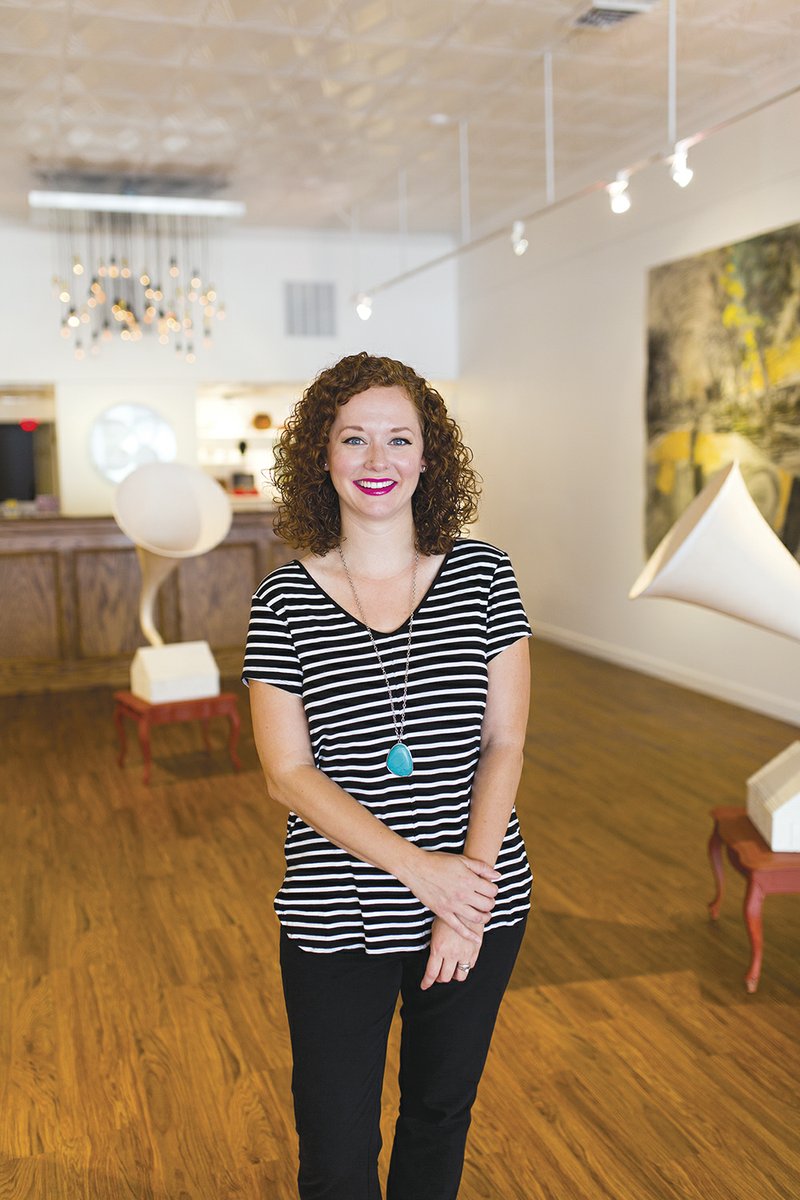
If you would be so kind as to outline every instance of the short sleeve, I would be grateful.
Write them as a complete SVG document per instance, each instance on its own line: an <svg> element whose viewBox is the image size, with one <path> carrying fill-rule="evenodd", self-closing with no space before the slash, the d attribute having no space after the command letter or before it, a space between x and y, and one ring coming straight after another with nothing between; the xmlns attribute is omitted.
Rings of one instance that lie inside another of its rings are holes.
<svg viewBox="0 0 800 1200"><path fill-rule="evenodd" d="M252 601L242 676L242 680L248 687L251 680L268 683L296 695L302 695L302 669L286 621L272 609L269 603L255 596Z"/></svg>
<svg viewBox="0 0 800 1200"><path fill-rule="evenodd" d="M522 638L532 636L532 631L522 601L519 589L510 559L504 554L498 563L493 576L489 594L487 621L487 641L486 656L488 662L502 651Z"/></svg>

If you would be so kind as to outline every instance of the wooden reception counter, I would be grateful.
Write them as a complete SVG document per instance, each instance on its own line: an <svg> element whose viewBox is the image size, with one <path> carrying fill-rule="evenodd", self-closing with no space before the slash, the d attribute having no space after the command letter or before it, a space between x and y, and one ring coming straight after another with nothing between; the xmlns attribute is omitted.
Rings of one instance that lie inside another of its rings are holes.
<svg viewBox="0 0 800 1200"><path fill-rule="evenodd" d="M133 650L144 642L138 622L140 575L134 546L111 518L43 517L0 521L0 694L17 694L105 685L127 686ZM273 533L271 512L234 513L233 525L226 539L213 551L198 558L182 560L160 590L157 609L157 625L165 641L208 640L223 675L239 673L251 595L262 576L294 555Z"/></svg>

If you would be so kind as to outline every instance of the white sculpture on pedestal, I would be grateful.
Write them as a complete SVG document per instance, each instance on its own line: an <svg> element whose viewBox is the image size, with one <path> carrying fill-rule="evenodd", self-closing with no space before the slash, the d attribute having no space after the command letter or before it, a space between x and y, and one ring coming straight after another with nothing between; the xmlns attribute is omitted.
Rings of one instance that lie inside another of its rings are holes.
<svg viewBox="0 0 800 1200"><path fill-rule="evenodd" d="M651 596L678 599L720 612L800 641L800 564L774 533L751 498L735 461L716 475L689 506L659 545L629 592L629 599ZM794 745L763 767L749 782L747 812L772 849L800 853L800 757Z"/></svg>
<svg viewBox="0 0 800 1200"><path fill-rule="evenodd" d="M218 484L198 468L172 463L150 463L135 470L118 486L114 501L114 516L121 529L134 541L142 573L142 586L139 609L140 624L150 646L137 649L131 668L131 692L153 704L220 694L219 671L206 641L165 644L154 623L154 605L159 586L181 560L208 552L226 537L232 521L230 502Z"/></svg>

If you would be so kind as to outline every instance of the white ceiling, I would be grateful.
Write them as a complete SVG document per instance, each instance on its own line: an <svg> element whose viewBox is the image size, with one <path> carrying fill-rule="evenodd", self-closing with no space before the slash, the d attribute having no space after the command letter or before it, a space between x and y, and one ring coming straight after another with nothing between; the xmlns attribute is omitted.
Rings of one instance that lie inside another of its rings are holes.
<svg viewBox="0 0 800 1200"><path fill-rule="evenodd" d="M399 172L406 172L409 229L456 232L459 226L458 121L468 120L473 233L542 203L544 188L543 51L553 47L557 191L569 191L666 147L667 0L609 31L573 30L570 22L589 0L236 0L0 0L0 214L24 215L26 190L36 183L36 170L64 169L225 178L224 195L247 201L249 221L261 224L342 229L356 207L361 229L397 229ZM797 0L678 0L678 135L684 137L800 84L800 5ZM433 114L447 116L447 124L431 124Z"/></svg>

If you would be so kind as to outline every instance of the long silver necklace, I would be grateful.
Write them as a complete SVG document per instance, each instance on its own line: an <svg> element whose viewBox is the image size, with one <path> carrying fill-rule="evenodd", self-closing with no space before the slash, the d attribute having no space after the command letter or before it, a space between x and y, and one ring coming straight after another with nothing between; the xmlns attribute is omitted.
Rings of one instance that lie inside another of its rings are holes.
<svg viewBox="0 0 800 1200"><path fill-rule="evenodd" d="M386 760L387 769L393 774L400 777L410 776L413 771L413 761L411 753L404 740L411 649L416 592L417 568L420 553L415 548L415 554L411 586L411 605L402 696L398 707L395 700L394 690L390 681L371 629L368 624L340 544L338 550L360 619L366 629L386 683L391 707L391 713L397 741L389 750Z"/></svg>

